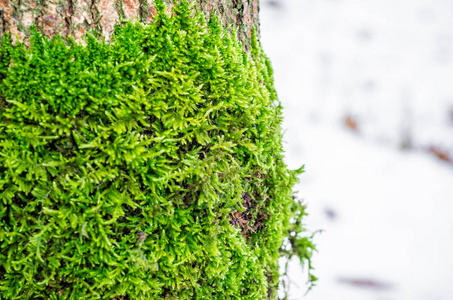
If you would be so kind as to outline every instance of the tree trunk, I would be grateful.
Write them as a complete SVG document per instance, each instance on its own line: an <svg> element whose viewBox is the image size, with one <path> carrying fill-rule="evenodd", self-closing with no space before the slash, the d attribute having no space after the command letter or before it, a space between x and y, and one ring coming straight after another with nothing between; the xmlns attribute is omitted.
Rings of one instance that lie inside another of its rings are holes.
<svg viewBox="0 0 453 300"><path fill-rule="evenodd" d="M27 43L32 25L49 37L59 35L63 37L71 37L83 43L83 36L90 31L99 32L108 43L114 30L114 25L119 24L122 20L139 21L146 24L152 21L156 11L153 0L0 0L0 41L6 32L11 32L14 42L19 41ZM244 44L246 51L249 47L251 33L253 25L259 33L258 4L259 0L196 0L197 6L208 18L213 9L217 11L225 27L233 25L238 27L238 37ZM171 13L171 7L176 0L165 0L168 6L168 13Z"/></svg>
<svg viewBox="0 0 453 300"><path fill-rule="evenodd" d="M103 298L126 299L162 299L223 298L246 299L276 299L280 276L278 258L300 255L301 261L309 260L314 247L309 238L301 237L304 206L293 199L291 190L301 170L289 171L283 161L281 142L281 108L274 88L270 63L252 35L253 27L259 37L258 0L164 0L166 7L158 0L0 0L0 84L0 141L0 190L0 224L8 224L4 234L0 233L0 243L7 240L8 247L0 248L0 298L38 297L49 299ZM116 24L122 24L114 44L106 46L88 39L89 47L67 46L60 40L43 42L41 33L29 49L14 46L19 42L29 46L33 27L48 37L72 38L83 45L88 32L109 43ZM236 27L247 56L236 41L223 33L217 21L203 26L198 15L195 21L190 7L184 2L177 11L172 9L179 1L192 1L208 20L212 11L216 11L224 28ZM152 25L146 27L125 25L124 20ZM291 240L291 247L280 248L285 237ZM181 12L171 19L163 15ZM10 33L13 44L5 37Z"/></svg>

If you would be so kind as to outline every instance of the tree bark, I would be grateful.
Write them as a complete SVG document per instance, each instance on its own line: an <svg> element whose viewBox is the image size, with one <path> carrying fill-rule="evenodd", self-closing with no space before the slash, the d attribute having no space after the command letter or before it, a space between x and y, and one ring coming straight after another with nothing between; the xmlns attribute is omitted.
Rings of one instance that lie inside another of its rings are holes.
<svg viewBox="0 0 453 300"><path fill-rule="evenodd" d="M153 0L0 0L0 41L7 32L11 32L14 42L19 41L28 44L31 26L35 25L37 29L50 38L59 35L63 37L71 37L78 41L83 43L83 37L87 32L94 31L100 33L104 38L106 42L110 41L115 24L119 24L122 20L139 21L146 24L152 21L156 11ZM208 19L213 8L217 11L225 27L233 25L238 27L238 37L244 44L245 49L249 49L252 27L254 26L259 34L259 0L196 0L196 4ZM167 12L171 14L171 7L176 0L164 0L168 8Z"/></svg>

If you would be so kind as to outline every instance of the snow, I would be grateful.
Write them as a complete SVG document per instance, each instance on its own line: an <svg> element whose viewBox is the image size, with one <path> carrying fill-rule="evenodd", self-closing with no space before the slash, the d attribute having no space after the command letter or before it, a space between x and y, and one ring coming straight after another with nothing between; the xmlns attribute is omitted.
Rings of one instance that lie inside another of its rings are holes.
<svg viewBox="0 0 453 300"><path fill-rule="evenodd" d="M426 150L432 145L453 154L453 2L445 0L365 0L262 0L261 5L261 41L274 66L277 91L284 107L286 163L293 169L305 164L306 173L301 176L301 183L295 188L308 207L309 216L305 221L311 231L325 230L314 238L319 252L313 256L314 274L320 278L316 286L304 298L306 277L297 260L291 261L289 273L292 282L289 299L336 300L412 300L447 300L453 297L453 225L453 164L438 159ZM358 131L349 130L343 123L347 115L357 121ZM400 148L409 141L409 150Z"/></svg>

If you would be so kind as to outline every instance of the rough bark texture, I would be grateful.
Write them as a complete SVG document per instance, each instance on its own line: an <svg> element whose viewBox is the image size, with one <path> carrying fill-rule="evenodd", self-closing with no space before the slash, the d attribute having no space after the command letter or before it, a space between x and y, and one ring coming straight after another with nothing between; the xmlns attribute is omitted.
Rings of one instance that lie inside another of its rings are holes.
<svg viewBox="0 0 453 300"><path fill-rule="evenodd" d="M36 25L37 29L49 37L59 35L63 37L72 37L77 41L83 42L83 35L92 30L100 33L108 43L110 39L115 25L124 20L139 21L145 23L151 22L156 12L154 5L154 0L0 0L0 41L6 32L11 32L14 42L19 41L27 43L31 26ZM234 25L238 27L238 38L242 40L246 49L249 48L251 32L254 25L259 33L258 4L259 0L195 0L199 8L208 17L214 8L219 14L224 26ZM165 0L168 7L168 13L171 13L171 7L176 0Z"/></svg>

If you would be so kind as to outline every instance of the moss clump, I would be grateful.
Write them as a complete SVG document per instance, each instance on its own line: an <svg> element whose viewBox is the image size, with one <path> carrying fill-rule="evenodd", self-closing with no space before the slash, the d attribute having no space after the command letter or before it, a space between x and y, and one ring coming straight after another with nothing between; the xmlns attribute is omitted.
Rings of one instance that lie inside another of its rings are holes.
<svg viewBox="0 0 453 300"><path fill-rule="evenodd" d="M209 24L184 1L174 8L174 17L165 16L163 1L155 1L159 13L154 22L147 26L130 23L117 27L112 43L106 44L91 36L86 37L87 46L56 38L50 41L37 31L32 34L30 46L12 46L10 37L3 38L0 53L0 294L3 299L262 299L275 297L279 277L278 268L279 249L290 226L289 221L295 206L291 191L298 171L288 171L282 160L281 109L273 87L270 64L254 38L251 53L244 53L239 43L221 28L214 16Z"/></svg>

